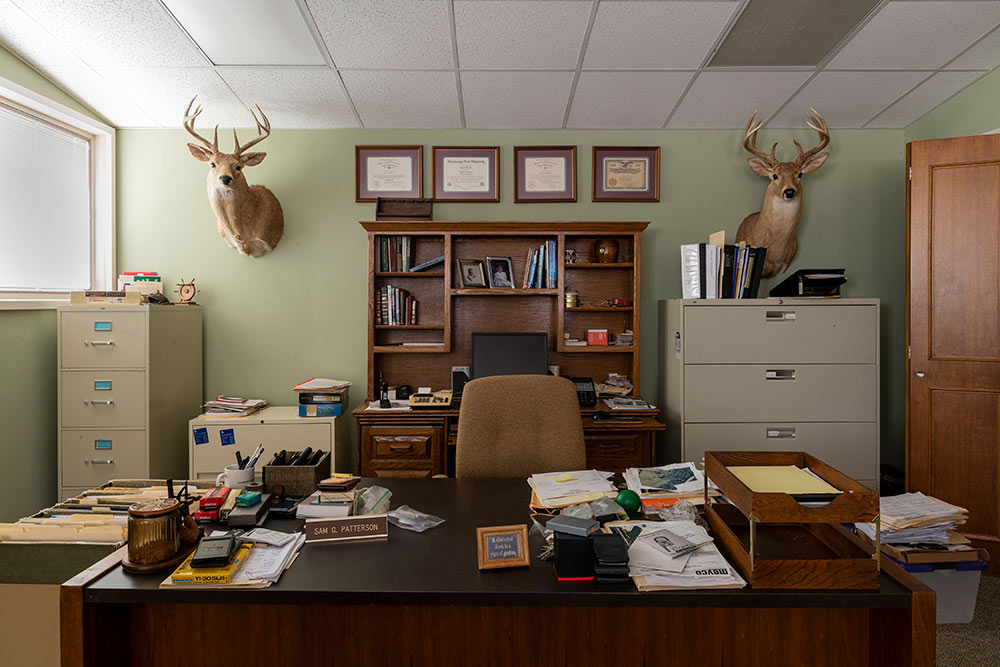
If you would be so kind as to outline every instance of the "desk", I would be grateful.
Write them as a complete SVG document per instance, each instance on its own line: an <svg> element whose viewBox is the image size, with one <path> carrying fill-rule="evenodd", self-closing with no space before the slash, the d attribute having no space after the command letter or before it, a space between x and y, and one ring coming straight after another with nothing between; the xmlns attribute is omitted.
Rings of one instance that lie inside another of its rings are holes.
<svg viewBox="0 0 1000 667"><path fill-rule="evenodd" d="M422 534L391 528L388 541L305 545L294 565L270 589L237 591L157 589L165 575L128 575L110 558L62 586L62 665L140 664L145 665L220 664L235 657L259 665L344 663L354 665L511 665L584 667L588 665L738 665L772 667L779 665L933 665L935 645L934 594L898 569L883 575L880 590L840 592L734 590L637 593L631 584L557 583L550 563L537 560L538 537L531 537L531 566L481 572L477 569L475 527L526 522L529 491L524 480L438 479L429 481L387 480L394 506L405 504L446 518L445 523ZM269 522L270 527L298 527L298 521Z"/></svg>

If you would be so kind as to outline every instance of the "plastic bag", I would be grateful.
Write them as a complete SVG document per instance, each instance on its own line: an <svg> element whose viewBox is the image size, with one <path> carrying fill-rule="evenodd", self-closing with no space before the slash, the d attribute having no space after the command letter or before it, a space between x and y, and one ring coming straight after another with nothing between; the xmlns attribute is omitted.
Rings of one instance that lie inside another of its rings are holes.
<svg viewBox="0 0 1000 667"><path fill-rule="evenodd" d="M609 497L601 497L596 499L589 504L592 514L594 518L601 518L613 516L617 519L628 519L628 514L619 504Z"/></svg>
<svg viewBox="0 0 1000 667"><path fill-rule="evenodd" d="M403 505L396 509L387 512L388 518L395 526L417 532L423 532L444 522L444 519L436 516L421 512L412 508L407 505Z"/></svg>
<svg viewBox="0 0 1000 667"><path fill-rule="evenodd" d="M585 519L593 519L595 514L588 503L580 503L566 507L561 510L560 514Z"/></svg>
<svg viewBox="0 0 1000 667"><path fill-rule="evenodd" d="M392 494L387 488L375 485L362 489L357 493L354 501L352 514L356 516L372 514L377 514L386 513L389 508L389 500Z"/></svg>
<svg viewBox="0 0 1000 667"><path fill-rule="evenodd" d="M529 529L529 534L538 533L542 538L542 547L537 557L541 560L549 560L553 558L554 554L554 531L548 529L534 517L531 517L532 525Z"/></svg>
<svg viewBox="0 0 1000 667"><path fill-rule="evenodd" d="M699 517L696 507L686 500L679 500L669 507L661 508L658 512L660 519L665 521L684 520L692 521L698 523Z"/></svg>

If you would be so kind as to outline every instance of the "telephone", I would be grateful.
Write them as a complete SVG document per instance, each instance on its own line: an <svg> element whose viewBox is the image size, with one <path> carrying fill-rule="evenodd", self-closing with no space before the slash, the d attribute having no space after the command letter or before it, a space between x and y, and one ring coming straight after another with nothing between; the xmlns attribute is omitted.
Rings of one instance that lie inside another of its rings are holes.
<svg viewBox="0 0 1000 667"><path fill-rule="evenodd" d="M597 403L596 389L592 379L588 377L570 377L569 379L574 383L577 391L579 404L582 407L594 407Z"/></svg>

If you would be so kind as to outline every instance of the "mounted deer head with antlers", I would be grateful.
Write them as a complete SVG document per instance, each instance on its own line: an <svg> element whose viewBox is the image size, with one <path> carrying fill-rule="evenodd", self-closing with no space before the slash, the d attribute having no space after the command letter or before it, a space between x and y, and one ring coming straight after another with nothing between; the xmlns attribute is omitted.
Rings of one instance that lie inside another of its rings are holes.
<svg viewBox="0 0 1000 667"><path fill-rule="evenodd" d="M754 123L758 110L754 111L747 125L743 145L754 157L747 159L753 172L769 179L761 211L746 216L736 234L736 241L746 241L749 245L768 248L761 276L769 278L786 271L797 253L797 232L802 212L802 194L801 177L821 167L828 157L829 153L819 153L829 142L829 131L825 120L815 109L811 109L813 115L807 114L807 124L820 135L820 140L816 147L804 152L798 141L793 141L798 151L798 158L789 162L780 162L775 158L776 142L768 155L756 148L756 134L764 122Z"/></svg>
<svg viewBox="0 0 1000 667"><path fill-rule="evenodd" d="M194 131L194 122L202 110L200 105L192 111L196 95L185 110L184 128L204 145L187 143L189 150L196 159L210 164L207 180L208 198L217 218L218 231L230 247L237 248L240 253L255 258L273 250L283 236L283 213L279 202L272 192L262 185L248 185L243 173L244 167L259 165L267 155L262 152L245 153L246 150L265 139L270 133L270 122L258 106L259 118L251 109L258 131L258 136L241 146L234 127L235 152L228 154L222 153L218 146L218 128L216 124L212 143Z"/></svg>

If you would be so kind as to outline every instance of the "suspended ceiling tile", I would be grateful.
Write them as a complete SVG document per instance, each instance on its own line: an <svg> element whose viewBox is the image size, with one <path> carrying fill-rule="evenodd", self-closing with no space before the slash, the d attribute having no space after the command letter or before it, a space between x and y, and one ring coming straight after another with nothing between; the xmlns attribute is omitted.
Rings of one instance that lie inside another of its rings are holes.
<svg viewBox="0 0 1000 667"><path fill-rule="evenodd" d="M884 111L870 123L865 128L904 128L979 78L987 72L942 72L934 75Z"/></svg>
<svg viewBox="0 0 1000 667"><path fill-rule="evenodd" d="M575 91L567 127L577 128L640 129L661 128L694 73L690 72L582 72Z"/></svg>
<svg viewBox="0 0 1000 667"><path fill-rule="evenodd" d="M233 126L242 127L253 126L253 121L247 109L211 68L96 68L97 72L119 90L123 92L159 124L165 127L181 128L185 109L193 96L198 95L197 103L202 105L203 111L196 122L199 128L210 128L216 124L220 124L220 132Z"/></svg>
<svg viewBox="0 0 1000 667"><path fill-rule="evenodd" d="M1000 29L995 29L992 33L948 65L948 69L959 68L970 68L992 69L1000 65Z"/></svg>
<svg viewBox="0 0 1000 667"><path fill-rule="evenodd" d="M698 68L723 32L739 3L733 2L619 2L600 2L585 57L584 68L591 69Z"/></svg>
<svg viewBox="0 0 1000 667"><path fill-rule="evenodd" d="M492 0L470 1L458 0L454 3L459 62L462 68L483 69L576 69L593 2L589 1L526 1Z"/></svg>
<svg viewBox="0 0 1000 667"><path fill-rule="evenodd" d="M806 80L811 74L805 71L777 72L704 72L700 73L671 119L668 128L744 128L755 107L760 109L759 117L765 119L780 107Z"/></svg>
<svg viewBox="0 0 1000 667"><path fill-rule="evenodd" d="M833 58L827 67L837 69L934 69L942 66L982 36L1000 23L1000 1L961 1L931 2L890 2Z"/></svg>
<svg viewBox="0 0 1000 667"><path fill-rule="evenodd" d="M440 69L453 68L451 31L446 0L334 0L308 0L308 5L334 62L338 68L413 69Z"/></svg>
<svg viewBox="0 0 1000 667"><path fill-rule="evenodd" d="M457 90L456 76L455 72L395 71L346 71L341 74L365 128L461 128Z"/></svg>
<svg viewBox="0 0 1000 667"><path fill-rule="evenodd" d="M528 128L539 129L562 128L568 97L574 76L574 72L463 72L461 76L466 120L466 126L470 128Z"/></svg>
<svg viewBox="0 0 1000 667"><path fill-rule="evenodd" d="M0 45L19 56L26 61L38 67L56 66L71 67L80 67L86 64L64 46L33 19L26 14L18 7L8 0L0 0Z"/></svg>
<svg viewBox="0 0 1000 667"><path fill-rule="evenodd" d="M320 129L358 127L357 121L336 72L326 69L280 68L236 68L226 67L217 69L220 76L248 107L253 108L257 104L266 113L274 128Z"/></svg>
<svg viewBox="0 0 1000 667"><path fill-rule="evenodd" d="M775 118L768 122L769 128L799 128L804 126L806 113L812 108L819 110L831 128L858 128L923 80L929 76L928 72L907 71L903 72L821 72L800 92L795 96Z"/></svg>
<svg viewBox="0 0 1000 667"><path fill-rule="evenodd" d="M195 67L209 64L161 5L154 0L14 0L24 11L90 66L152 67L167 64L174 67Z"/></svg>
<svg viewBox="0 0 1000 667"><path fill-rule="evenodd" d="M124 94L90 68L86 67L47 67L42 70L74 97L92 109L114 126L120 128L156 128L160 125Z"/></svg>

